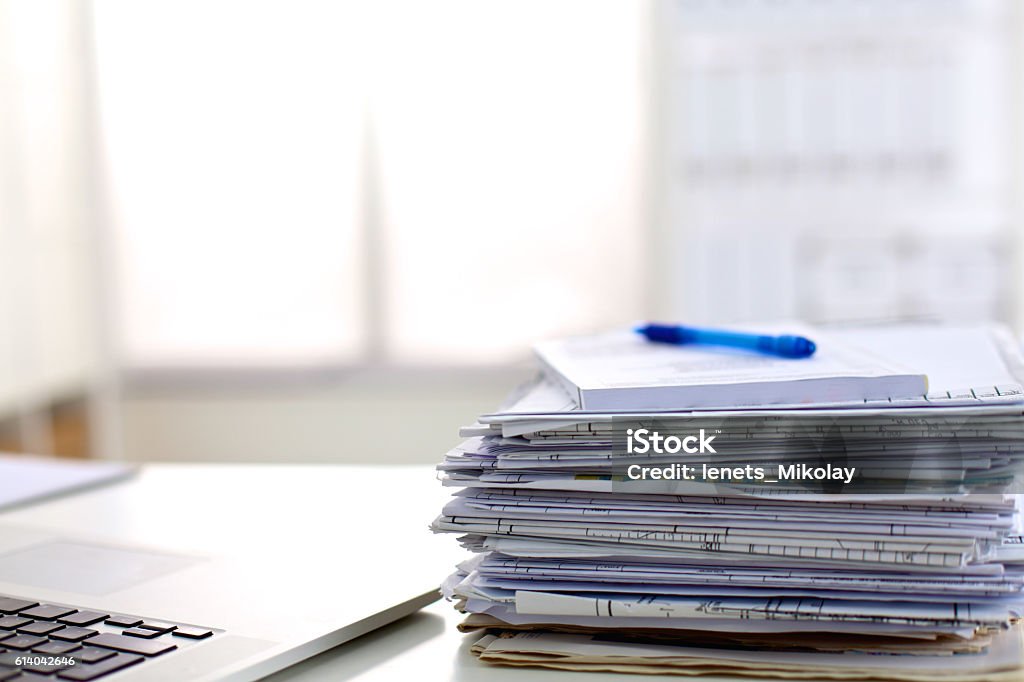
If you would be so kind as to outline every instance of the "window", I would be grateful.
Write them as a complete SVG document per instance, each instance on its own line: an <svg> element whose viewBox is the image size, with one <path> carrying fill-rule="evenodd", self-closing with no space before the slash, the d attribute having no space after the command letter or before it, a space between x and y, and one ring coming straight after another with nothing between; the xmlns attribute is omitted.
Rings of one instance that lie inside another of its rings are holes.
<svg viewBox="0 0 1024 682"><path fill-rule="evenodd" d="M643 168L641 74L642 14L632 3L324 2L138 2L101 0L95 10L97 77L112 208L120 344L130 366L308 363L357 363L373 351L387 360L416 363L494 361L517 353L539 336L583 330L636 318L645 288L640 267L643 220L640 185Z"/></svg>

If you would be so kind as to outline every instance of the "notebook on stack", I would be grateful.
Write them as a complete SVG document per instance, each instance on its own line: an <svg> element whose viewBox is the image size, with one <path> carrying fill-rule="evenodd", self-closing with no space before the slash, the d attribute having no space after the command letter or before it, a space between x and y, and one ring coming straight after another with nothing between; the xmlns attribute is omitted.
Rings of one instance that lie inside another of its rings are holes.
<svg viewBox="0 0 1024 682"><path fill-rule="evenodd" d="M445 583L444 592L467 615L461 629L480 634L472 649L484 661L503 665L676 674L750 674L844 679L969 680L1011 679L1024 662L1018 621L1024 602L1024 557L1017 500L1024 461L1024 401L1017 344L1000 328L890 327L816 334L823 357L833 342L879 364L855 367L869 396L839 398L825 376L816 388L805 384L796 402L780 398L758 405L736 386L734 405L697 406L677 395L678 408L631 407L628 390L619 391L614 408L587 406L564 386L578 371L543 345L542 376L515 394L504 408L463 429L464 440L438 467L454 495L432 526L436 532L455 533L472 554ZM642 429L714 435L714 452L636 453L626 443L626 434ZM709 465L741 474L734 478L631 478L635 472L672 472ZM782 476L800 466L807 471L854 470L850 480ZM749 356L728 370L738 377L765 371L757 363L777 361ZM722 353L687 348L685 365L704 352L711 366ZM642 346L606 359L612 365L645 350ZM915 394L911 381L927 376L928 388ZM886 382L897 394L881 397L874 392ZM607 376L626 371L621 367L596 367Z"/></svg>
<svg viewBox="0 0 1024 682"><path fill-rule="evenodd" d="M583 410L668 410L813 403L822 404L862 400L915 397L927 394L927 377L844 340L840 333L827 338L794 324L754 326L750 331L762 334L798 333L815 338L820 349L811 357L800 361L720 347L656 345L628 330L543 342L536 346L536 355L546 376L564 389Z"/></svg>

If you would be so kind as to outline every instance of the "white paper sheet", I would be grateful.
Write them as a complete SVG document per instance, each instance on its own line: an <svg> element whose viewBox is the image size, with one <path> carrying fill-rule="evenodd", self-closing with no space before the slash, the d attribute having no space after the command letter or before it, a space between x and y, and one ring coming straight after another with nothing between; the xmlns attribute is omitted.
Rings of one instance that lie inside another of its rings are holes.
<svg viewBox="0 0 1024 682"><path fill-rule="evenodd" d="M0 510L92 486L114 481L130 475L132 470L123 464L111 462L83 461L18 455L0 455Z"/></svg>

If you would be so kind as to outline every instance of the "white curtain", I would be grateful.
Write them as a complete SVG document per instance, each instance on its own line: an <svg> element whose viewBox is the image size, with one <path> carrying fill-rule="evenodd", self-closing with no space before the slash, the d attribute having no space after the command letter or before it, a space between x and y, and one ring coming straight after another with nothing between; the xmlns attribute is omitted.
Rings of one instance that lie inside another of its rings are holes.
<svg viewBox="0 0 1024 682"><path fill-rule="evenodd" d="M50 451L48 407L53 401L86 393L95 381L98 352L94 322L97 318L93 267L94 233L89 171L91 143L83 57L87 50L87 33L82 4L67 0L0 0L0 245L0 415L19 415L22 446L33 451Z"/></svg>

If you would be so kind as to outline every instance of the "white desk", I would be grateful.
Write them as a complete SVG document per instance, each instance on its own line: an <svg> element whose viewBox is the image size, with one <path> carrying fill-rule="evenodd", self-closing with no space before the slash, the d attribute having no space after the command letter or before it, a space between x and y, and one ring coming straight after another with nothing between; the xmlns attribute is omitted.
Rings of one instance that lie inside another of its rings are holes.
<svg viewBox="0 0 1024 682"><path fill-rule="evenodd" d="M480 635L463 635L455 629L462 616L447 602L441 601L393 624L302 662L268 678L266 682L320 682L324 680L356 680L360 682L376 682L382 680L416 680L472 682L644 682L649 676L605 673L589 673L497 666L481 663L470 653L469 646ZM690 679L701 682L751 682L752 678L707 676L697 678L677 677L681 680Z"/></svg>
<svg viewBox="0 0 1024 682"><path fill-rule="evenodd" d="M461 635L455 627L462 617L448 602L440 601L411 616L315 656L267 678L276 681L318 682L322 680L458 680L462 682L527 682L540 680L641 682L644 676L557 671L493 666L480 663L468 650L478 635ZM331 492L340 489L348 472L320 467L319 494L302 487L280 484L290 476L302 474L304 482L309 479L304 467L249 465L196 465L146 465L141 475L150 485L133 488L130 495L105 487L92 492L88 502L92 517L78 520L86 528L91 523L121 525L126 532L136 533L139 544L154 536L192 542L200 539L201 522L182 523L164 511L186 491L201 485L229 491L237 500L270 488L293 492L287 500L279 498L264 511L273 516L275 506L283 504L305 504L314 516L322 518L331 514ZM447 496L427 466L423 468L423 481L431 487L422 491L426 497L416 502L409 493L398 513L422 523L423 542L412 551L420 557L401 568L401 574L420 585L427 577L439 584L458 561L468 556L451 536L432 537L425 524L435 503L438 512ZM29 506L4 513L4 519L41 527L51 524L60 528L70 528L67 509L81 507L66 499L43 507ZM348 486L345 494L365 496L370 504L379 492L372 486ZM266 525L249 518L243 530L259 534ZM298 544L323 541L322 535L293 538ZM260 486L231 486L242 480L263 480ZM215 544L225 539L211 530L209 541ZM373 542L360 545L372 552ZM291 559L285 553L282 558L290 567ZM153 613L171 613L154 607ZM217 622L216 614L212 614L209 622ZM722 677L701 679L737 680ZM364 471L366 481L374 478Z"/></svg>
<svg viewBox="0 0 1024 682"><path fill-rule="evenodd" d="M495 666L480 663L469 651L469 645L480 635L463 635L455 629L462 616L447 602L442 600L414 615L298 664L268 678L268 682L320 682L324 680L357 680L361 682L384 680L457 680L461 682L526 682L557 679L563 682L609 681L628 682L641 682L646 678L634 675L597 674Z"/></svg>

